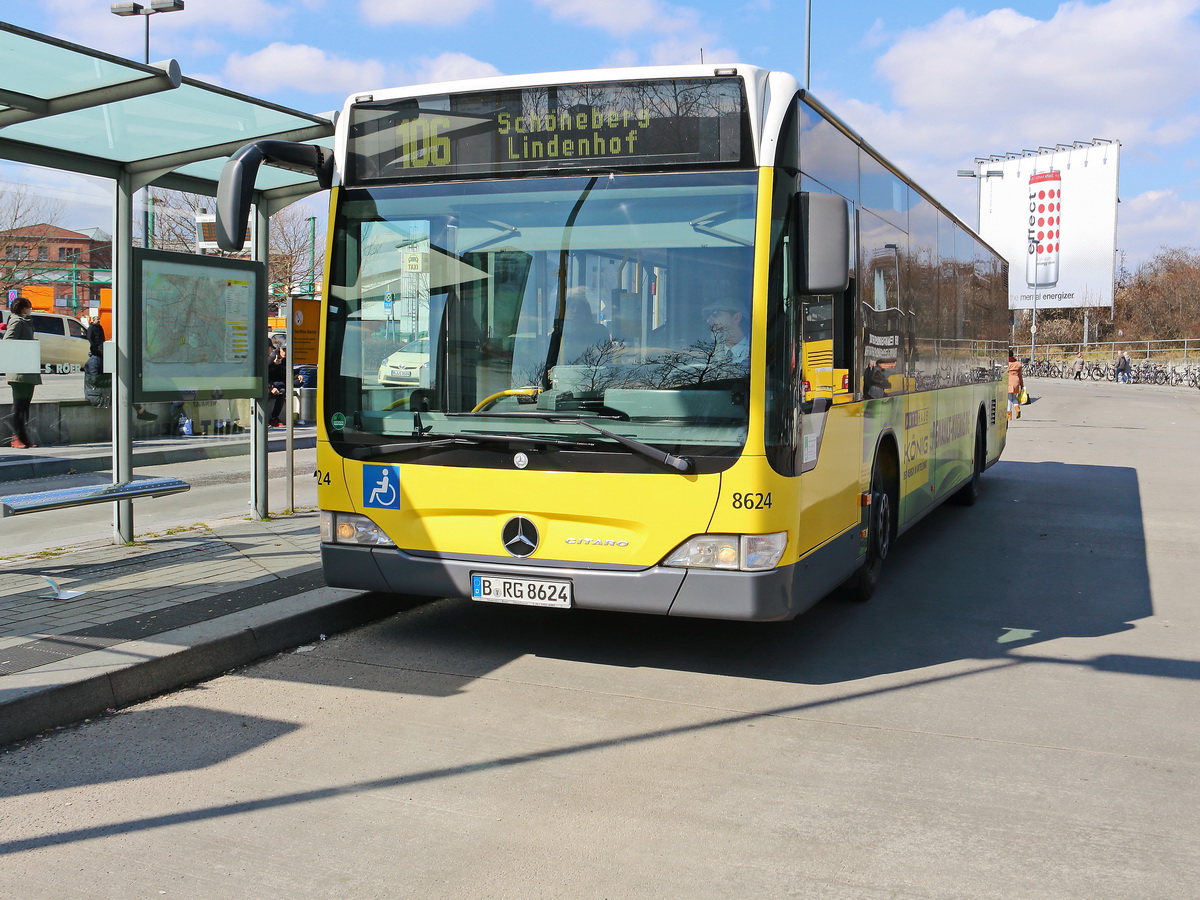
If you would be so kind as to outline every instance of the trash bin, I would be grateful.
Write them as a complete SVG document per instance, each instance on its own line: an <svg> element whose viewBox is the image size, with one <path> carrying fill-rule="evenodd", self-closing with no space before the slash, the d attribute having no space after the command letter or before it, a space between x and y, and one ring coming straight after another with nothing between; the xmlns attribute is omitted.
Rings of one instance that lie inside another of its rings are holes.
<svg viewBox="0 0 1200 900"><path fill-rule="evenodd" d="M316 408L317 402L316 398L317 392L315 388L304 388L302 387L297 389L299 400L299 411L297 419L297 424L307 425L314 424L316 420Z"/></svg>
<svg viewBox="0 0 1200 900"><path fill-rule="evenodd" d="M316 422L317 367L310 365L303 365L294 367L294 380L299 403L299 409L297 419L297 424L312 424Z"/></svg>

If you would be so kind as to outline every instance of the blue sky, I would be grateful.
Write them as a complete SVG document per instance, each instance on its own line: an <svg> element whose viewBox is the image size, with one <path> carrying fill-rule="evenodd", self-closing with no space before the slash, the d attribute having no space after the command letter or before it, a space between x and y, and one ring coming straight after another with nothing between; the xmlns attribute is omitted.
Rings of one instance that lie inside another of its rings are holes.
<svg viewBox="0 0 1200 900"><path fill-rule="evenodd" d="M971 224L977 221L975 180L955 177L977 157L1098 137L1123 143L1117 244L1131 268L1161 247L1200 246L1200 65L1200 0L1030 0L999 5L983 1L963 5L927 0L897 2L812 0L812 90L884 154ZM176 58L184 74L312 113L339 108L347 94L382 87L475 75L701 61L739 61L804 75L804 0L253 0L188 0L185 11L151 18L151 60ZM111 15L107 0L5 0L2 15L12 24L141 60L144 34L142 20ZM40 171L29 177L70 198L67 227L109 226L102 185L82 188ZM0 179L22 178L6 166Z"/></svg>

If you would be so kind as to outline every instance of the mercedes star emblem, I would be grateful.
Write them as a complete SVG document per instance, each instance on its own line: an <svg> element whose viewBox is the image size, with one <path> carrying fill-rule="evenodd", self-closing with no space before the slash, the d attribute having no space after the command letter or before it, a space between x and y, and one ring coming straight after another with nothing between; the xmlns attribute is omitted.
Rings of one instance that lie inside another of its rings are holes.
<svg viewBox="0 0 1200 900"><path fill-rule="evenodd" d="M522 516L516 516L506 522L502 531L503 546L510 555L520 558L525 558L534 553L538 546L539 536L536 526L528 519Z"/></svg>

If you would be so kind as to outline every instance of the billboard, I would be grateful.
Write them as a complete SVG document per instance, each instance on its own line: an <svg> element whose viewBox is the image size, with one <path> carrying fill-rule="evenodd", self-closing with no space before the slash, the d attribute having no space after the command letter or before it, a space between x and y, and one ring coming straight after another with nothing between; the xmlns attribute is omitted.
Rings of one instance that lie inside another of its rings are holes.
<svg viewBox="0 0 1200 900"><path fill-rule="evenodd" d="M976 160L980 194L980 235L1009 262L1009 309L1110 307L1113 302L1120 142L1097 140Z"/></svg>

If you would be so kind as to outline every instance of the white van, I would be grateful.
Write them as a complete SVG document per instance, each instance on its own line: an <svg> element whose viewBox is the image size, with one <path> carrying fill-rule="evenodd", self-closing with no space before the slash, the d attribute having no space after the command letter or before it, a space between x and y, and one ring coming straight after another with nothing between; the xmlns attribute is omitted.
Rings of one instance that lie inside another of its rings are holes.
<svg viewBox="0 0 1200 900"><path fill-rule="evenodd" d="M37 339L41 345L42 374L66 374L80 372L90 352L84 326L76 319L65 315L35 311L31 315ZM7 327L9 310L0 310L0 327Z"/></svg>

